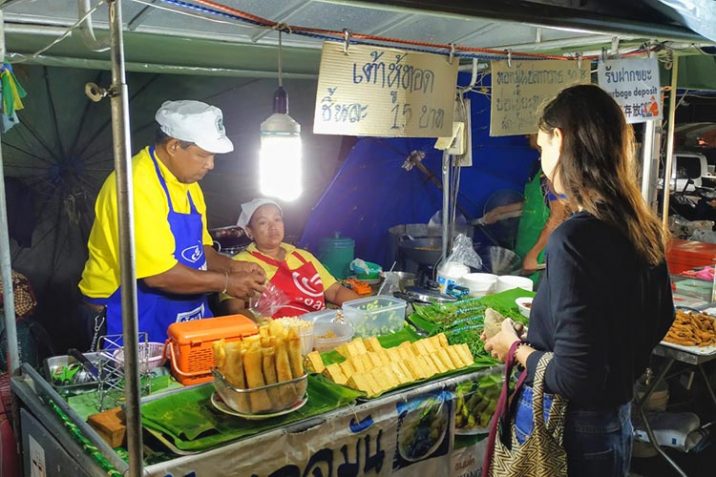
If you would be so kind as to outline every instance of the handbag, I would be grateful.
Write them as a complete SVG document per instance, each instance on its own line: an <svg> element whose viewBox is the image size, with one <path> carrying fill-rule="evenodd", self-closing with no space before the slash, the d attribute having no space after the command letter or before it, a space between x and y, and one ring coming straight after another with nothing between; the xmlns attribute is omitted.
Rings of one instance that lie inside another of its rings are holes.
<svg viewBox="0 0 716 477"><path fill-rule="evenodd" d="M538 362L534 380L532 405L533 413L533 431L522 444L516 440L514 428L514 415L510 415L510 408L516 413L516 406L510 406L508 401L511 376L515 363L514 354L521 342L515 342L510 348L505 366L505 378L493 418L490 424L489 434L482 472L482 477L567 477L567 456L563 444L564 424L567 406L567 401L558 395L554 396L548 420L545 424L543 410L544 388L544 376L547 365L552 358L552 353L545 353ZM518 379L512 398L516 397L524 384L528 373L525 369Z"/></svg>

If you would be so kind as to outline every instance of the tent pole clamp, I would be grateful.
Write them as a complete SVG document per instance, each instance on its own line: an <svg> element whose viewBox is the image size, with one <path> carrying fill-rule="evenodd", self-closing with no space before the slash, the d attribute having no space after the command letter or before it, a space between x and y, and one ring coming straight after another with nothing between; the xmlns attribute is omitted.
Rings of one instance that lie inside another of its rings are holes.
<svg viewBox="0 0 716 477"><path fill-rule="evenodd" d="M120 91L113 85L108 88L102 87L92 82L85 83L85 94L90 100L94 102L98 102L107 97L111 98L120 95Z"/></svg>

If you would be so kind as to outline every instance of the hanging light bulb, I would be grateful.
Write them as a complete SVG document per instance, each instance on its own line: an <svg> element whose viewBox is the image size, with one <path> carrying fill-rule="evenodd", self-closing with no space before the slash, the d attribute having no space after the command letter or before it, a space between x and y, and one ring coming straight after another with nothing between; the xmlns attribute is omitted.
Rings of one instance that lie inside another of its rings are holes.
<svg viewBox="0 0 716 477"><path fill-rule="evenodd" d="M302 193L302 143L300 135L301 127L288 113L288 96L282 85L282 56L281 32L279 29L279 41L278 74L279 86L274 95L274 113L260 125L261 143L259 157L259 181L261 193L266 196L288 201L296 200Z"/></svg>

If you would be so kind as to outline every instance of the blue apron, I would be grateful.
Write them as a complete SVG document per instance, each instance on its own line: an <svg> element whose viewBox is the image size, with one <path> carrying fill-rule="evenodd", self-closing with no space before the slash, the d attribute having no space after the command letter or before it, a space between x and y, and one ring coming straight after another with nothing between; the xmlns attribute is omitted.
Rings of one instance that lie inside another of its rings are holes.
<svg viewBox="0 0 716 477"><path fill-rule="evenodd" d="M168 294L149 287L142 280L138 280L137 287L138 317L139 321L138 326L140 332L147 332L150 341L163 342L167 339L167 328L172 323L214 316L209 308L207 294ZM160 171L153 146L149 151L160 183L166 194L169 210L167 218L176 245L174 256L179 263L193 269L206 270L206 259L202 242L203 234L203 225L201 215L197 210L188 191L187 195L190 205L190 214L175 213L166 183ZM122 334L121 286L104 302L107 308L107 335Z"/></svg>

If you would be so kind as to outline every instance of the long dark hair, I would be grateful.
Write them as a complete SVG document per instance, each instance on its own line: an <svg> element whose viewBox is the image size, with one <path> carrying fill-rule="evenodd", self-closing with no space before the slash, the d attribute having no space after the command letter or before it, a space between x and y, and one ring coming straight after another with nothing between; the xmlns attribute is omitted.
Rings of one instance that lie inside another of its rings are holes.
<svg viewBox="0 0 716 477"><path fill-rule="evenodd" d="M543 132L552 135L557 127L561 130L563 138L561 153L554 174L564 188L572 210L583 209L597 218L619 229L632 244L640 256L650 265L657 265L664 260L667 236L657 218L644 201L637 185L633 132L631 127L627 125L624 115L617 103L602 89L594 85L579 85L563 89L544 109L538 126Z"/></svg>

